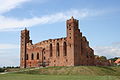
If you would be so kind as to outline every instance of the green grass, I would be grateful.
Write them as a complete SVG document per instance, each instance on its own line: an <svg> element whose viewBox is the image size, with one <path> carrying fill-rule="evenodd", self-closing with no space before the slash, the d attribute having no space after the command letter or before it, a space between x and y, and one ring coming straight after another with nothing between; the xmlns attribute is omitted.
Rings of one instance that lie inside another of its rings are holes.
<svg viewBox="0 0 120 80"><path fill-rule="evenodd" d="M87 76L73 75L37 75L23 74L5 74L3 75L4 74L0 75L0 80L120 80L120 77L116 76Z"/></svg>
<svg viewBox="0 0 120 80"><path fill-rule="evenodd" d="M75 67L50 67L42 68L34 70L31 70L20 72L17 73L28 74L37 74L52 75L85 75L90 76L88 75L98 76L102 76L106 75L107 77L107 75L112 76L120 76L120 67L103 67L89 66L79 66Z"/></svg>
<svg viewBox="0 0 120 80"><path fill-rule="evenodd" d="M88 66L78 66L76 67L50 67L42 68L38 69L30 70L32 68L24 69L18 69L8 70L11 72L13 73L4 74L0 74L0 80L120 80L120 69L119 65L118 67L104 67ZM20 71L18 72L12 72L14 71Z"/></svg>

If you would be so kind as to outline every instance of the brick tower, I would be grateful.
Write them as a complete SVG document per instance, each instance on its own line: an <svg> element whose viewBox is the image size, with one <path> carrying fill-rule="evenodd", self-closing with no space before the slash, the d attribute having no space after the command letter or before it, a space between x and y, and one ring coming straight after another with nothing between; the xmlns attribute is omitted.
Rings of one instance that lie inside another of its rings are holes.
<svg viewBox="0 0 120 80"><path fill-rule="evenodd" d="M81 51L81 40L82 32L81 34L79 28L78 30L78 25L79 23L77 22L80 22L72 17L70 18L72 19L67 20L66 24L67 28L67 40L68 48L67 48L69 60L68 59L69 63L70 64L72 64L69 66L75 66L80 65L80 61Z"/></svg>
<svg viewBox="0 0 120 80"><path fill-rule="evenodd" d="M29 37L30 39L29 34L29 29L28 31L25 27L25 29L21 31L21 44L20 57L21 55L20 60L20 68L26 68L26 61L27 47L26 45L29 41Z"/></svg>

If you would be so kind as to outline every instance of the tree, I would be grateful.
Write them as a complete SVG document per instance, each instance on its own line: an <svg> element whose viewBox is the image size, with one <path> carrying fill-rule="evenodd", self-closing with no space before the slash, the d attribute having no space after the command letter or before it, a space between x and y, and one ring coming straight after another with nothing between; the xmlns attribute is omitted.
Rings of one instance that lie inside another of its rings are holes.
<svg viewBox="0 0 120 80"><path fill-rule="evenodd" d="M102 60L106 60L108 59L104 56L100 56L99 59Z"/></svg>

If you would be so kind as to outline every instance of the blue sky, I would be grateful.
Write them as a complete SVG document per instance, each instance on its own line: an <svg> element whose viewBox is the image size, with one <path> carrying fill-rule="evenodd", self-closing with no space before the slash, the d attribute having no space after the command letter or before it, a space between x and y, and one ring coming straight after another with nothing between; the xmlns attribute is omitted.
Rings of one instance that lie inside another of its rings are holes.
<svg viewBox="0 0 120 80"><path fill-rule="evenodd" d="M30 30L30 36L33 41L33 43L35 43L52 38L52 39L66 36L66 25L65 21L73 16L77 19L79 20L79 27L84 36L86 36L90 43L90 46L95 50L95 54L98 55L105 56L108 58L114 57L116 56L120 56L120 36L119 38L120 30L120 21L119 23L120 15L120 0L70 0L0 0L0 38L0 66L11 66L11 65L15 66L19 65L19 55L20 49L19 51L20 37L20 31L26 27Z"/></svg>

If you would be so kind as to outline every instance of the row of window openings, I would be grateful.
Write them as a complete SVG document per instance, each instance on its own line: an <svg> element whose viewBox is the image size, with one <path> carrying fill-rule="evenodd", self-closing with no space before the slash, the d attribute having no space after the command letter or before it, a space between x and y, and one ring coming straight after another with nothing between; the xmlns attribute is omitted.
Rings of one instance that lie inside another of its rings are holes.
<svg viewBox="0 0 120 80"><path fill-rule="evenodd" d="M34 60L34 54L31 55L31 60ZM28 60L28 54L26 54L26 60ZM37 59L39 59L39 52L37 55Z"/></svg>
<svg viewBox="0 0 120 80"><path fill-rule="evenodd" d="M31 58L31 60L34 60L34 55L32 53ZM26 60L28 60L28 53L26 56ZM39 58L39 54L37 54L37 61ZM57 51L57 56L60 56L58 52ZM42 58L45 60L45 57ZM65 56L65 55L64 54L64 56Z"/></svg>
<svg viewBox="0 0 120 80"><path fill-rule="evenodd" d="M32 53L31 60L34 60L34 55ZM39 52L37 55L37 59L39 59ZM28 53L26 56L26 60L28 60ZM90 56L91 59L93 57L91 56ZM89 58L88 56L87 54L87 58ZM45 60L45 56L43 59ZM58 56L60 55L58 54L57 52ZM64 56L65 56L65 55L64 54Z"/></svg>
<svg viewBox="0 0 120 80"><path fill-rule="evenodd" d="M63 45L63 50L64 52L63 51L64 56L67 56L67 45L65 41ZM57 42L56 51L56 56L60 56L60 55L59 42L58 44ZM50 44L50 57L52 57L52 44Z"/></svg>
<svg viewBox="0 0 120 80"><path fill-rule="evenodd" d="M34 60L34 55L32 53L31 58L31 60ZM28 60L28 53L26 56L26 60ZM37 61L39 58L39 54L37 54ZM58 52L57 51L57 56L60 56ZM42 58L45 59L45 58L46 57ZM64 56L66 56L65 54Z"/></svg>
<svg viewBox="0 0 120 80"><path fill-rule="evenodd" d="M67 46L65 41L64 43L63 52L64 50L63 54L64 52L64 56L67 56ZM60 56L59 43L57 43L57 45L56 49L57 47L56 52L56 56ZM50 44L50 57L52 57L52 44ZM34 55L32 53L31 57L32 61L34 59ZM39 59L39 53L37 53L37 59ZM26 56L26 60L28 60L28 53ZM45 54L44 50L43 53Z"/></svg>
<svg viewBox="0 0 120 80"><path fill-rule="evenodd" d="M34 60L34 54L31 55L31 60ZM37 55L37 61L39 58L39 52ZM28 53L26 56L26 60L28 60ZM46 57L42 58L45 59L45 58Z"/></svg>

